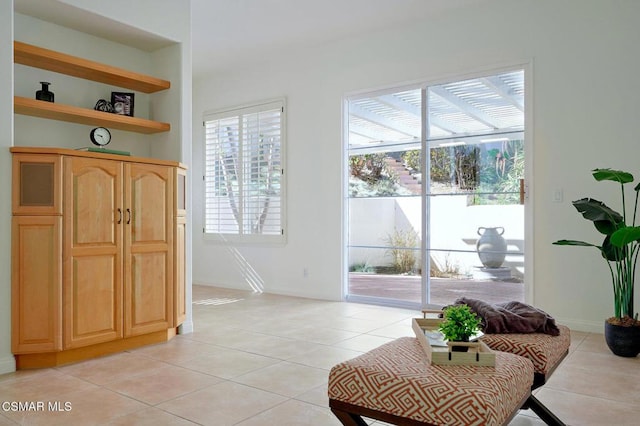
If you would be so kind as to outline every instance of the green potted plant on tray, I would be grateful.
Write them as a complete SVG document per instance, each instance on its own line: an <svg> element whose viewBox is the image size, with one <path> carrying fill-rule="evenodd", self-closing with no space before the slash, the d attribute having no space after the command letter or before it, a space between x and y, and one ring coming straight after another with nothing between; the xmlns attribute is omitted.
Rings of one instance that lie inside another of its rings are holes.
<svg viewBox="0 0 640 426"><path fill-rule="evenodd" d="M599 201L591 198L583 198L572 202L577 211L586 219L593 222L596 230L605 237L600 245L576 240L559 240L553 243L557 245L595 247L604 259L610 271L614 298L614 316L605 320L605 338L610 349L616 355L635 358L640 352L640 324L634 311L634 286L637 260L640 252L640 226L635 226L640 184L634 186L635 200L632 217L628 217L625 195L625 185L634 181L633 175L623 171L607 169L594 169L592 173L596 181L611 181L619 183L621 192L621 214Z"/></svg>
<svg viewBox="0 0 640 426"><path fill-rule="evenodd" d="M439 330L447 341L454 342L469 342L469 338L479 331L481 320L470 308L468 305L461 304L449 306L443 309L443 320L439 325ZM461 346L457 346L453 345L451 351L466 351L469 347Z"/></svg>

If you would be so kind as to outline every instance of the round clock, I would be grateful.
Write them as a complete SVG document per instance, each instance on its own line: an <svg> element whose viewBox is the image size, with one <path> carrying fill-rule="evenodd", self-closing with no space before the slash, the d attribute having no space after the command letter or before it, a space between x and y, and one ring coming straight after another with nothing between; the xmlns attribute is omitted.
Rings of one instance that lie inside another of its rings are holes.
<svg viewBox="0 0 640 426"><path fill-rule="evenodd" d="M104 146L109 143L111 139L111 135L108 129L101 127L97 127L92 129L90 133L90 138L92 143L98 146Z"/></svg>

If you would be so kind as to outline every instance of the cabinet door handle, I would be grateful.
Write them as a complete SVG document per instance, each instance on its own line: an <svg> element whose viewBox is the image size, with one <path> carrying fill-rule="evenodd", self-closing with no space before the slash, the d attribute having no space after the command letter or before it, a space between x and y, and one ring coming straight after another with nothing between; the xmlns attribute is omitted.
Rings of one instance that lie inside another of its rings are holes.
<svg viewBox="0 0 640 426"><path fill-rule="evenodd" d="M130 224L131 222L131 211L128 207L126 210L128 215L127 220L127 222L125 223Z"/></svg>
<svg viewBox="0 0 640 426"><path fill-rule="evenodd" d="M118 213L118 217L117 224L121 224L122 220L122 212L121 208L117 208Z"/></svg>

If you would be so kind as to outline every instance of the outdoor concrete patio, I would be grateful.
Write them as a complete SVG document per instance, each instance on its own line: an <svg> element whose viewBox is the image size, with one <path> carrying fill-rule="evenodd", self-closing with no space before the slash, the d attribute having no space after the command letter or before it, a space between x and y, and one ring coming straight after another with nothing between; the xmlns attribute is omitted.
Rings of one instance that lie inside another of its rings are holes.
<svg viewBox="0 0 640 426"><path fill-rule="evenodd" d="M524 301L524 284L516 280L508 281L443 278L435 278L431 277L430 297L430 304L443 305L449 304L459 297L466 297L483 300L489 303L497 303L511 301ZM421 303L421 280L420 276L349 273L349 294L352 295L384 298Z"/></svg>

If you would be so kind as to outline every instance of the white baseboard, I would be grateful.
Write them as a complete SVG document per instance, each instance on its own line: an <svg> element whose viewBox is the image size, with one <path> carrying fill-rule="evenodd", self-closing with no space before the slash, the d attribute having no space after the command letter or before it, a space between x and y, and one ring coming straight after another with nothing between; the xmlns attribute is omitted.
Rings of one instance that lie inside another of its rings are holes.
<svg viewBox="0 0 640 426"><path fill-rule="evenodd" d="M188 334L193 333L194 330L193 321L184 321L179 327L178 333L181 334Z"/></svg>
<svg viewBox="0 0 640 426"><path fill-rule="evenodd" d="M16 366L15 359L13 355L8 356L3 358L0 358L0 374L2 374L11 373L16 371Z"/></svg>
<svg viewBox="0 0 640 426"><path fill-rule="evenodd" d="M577 331L602 334L604 333L604 319L599 322L580 320L573 319L561 318L556 317L556 323L564 325L568 327L572 330Z"/></svg>

